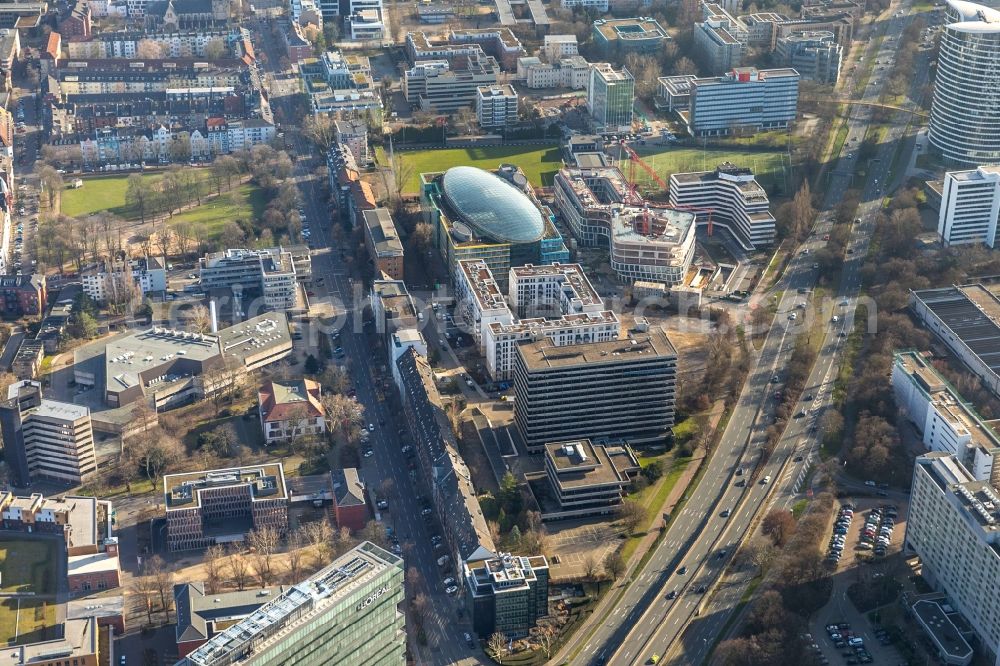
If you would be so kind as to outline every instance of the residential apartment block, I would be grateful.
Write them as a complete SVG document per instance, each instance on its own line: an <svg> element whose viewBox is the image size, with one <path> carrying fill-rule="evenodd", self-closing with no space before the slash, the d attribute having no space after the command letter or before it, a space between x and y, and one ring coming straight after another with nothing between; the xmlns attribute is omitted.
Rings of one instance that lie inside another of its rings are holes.
<svg viewBox="0 0 1000 666"><path fill-rule="evenodd" d="M997 358L997 352L1000 348L1000 299L980 283L936 289L910 291L910 309L918 320L982 382L983 386L996 395L1000 395L1000 362Z"/></svg>
<svg viewBox="0 0 1000 666"><path fill-rule="evenodd" d="M355 118L349 119L335 119L336 140L339 144L346 145L351 152L357 164L363 166L369 165L372 161L373 156L369 146L367 125L363 120Z"/></svg>
<svg viewBox="0 0 1000 666"><path fill-rule="evenodd" d="M320 58L308 58L298 63L300 80L310 103L310 107L314 115L325 115L343 112L350 114L371 111L376 112L382 108L381 97L376 93L371 73L370 61L367 57L354 55L345 55L338 51L326 51Z"/></svg>
<svg viewBox="0 0 1000 666"><path fill-rule="evenodd" d="M544 337L559 345L616 339L620 333L620 324L616 315L605 308L602 300L578 264L537 266L529 265L511 268L508 282L510 291L509 307L489 267L485 262L474 260L460 261L456 287L456 313L473 333L473 337L486 359L487 370L494 381L506 381L512 377L518 342Z"/></svg>
<svg viewBox="0 0 1000 666"><path fill-rule="evenodd" d="M11 469L15 486L29 486L33 480L43 480L75 486L92 477L96 471L96 457L89 409L83 406L41 398L41 383L29 380L23 380L9 386L6 400L0 404L0 418L6 462Z"/></svg>
<svg viewBox="0 0 1000 666"><path fill-rule="evenodd" d="M975 169L945 172L937 233L945 246L973 243L980 243L992 248L996 246L997 227L1000 216L1000 166L980 166Z"/></svg>
<svg viewBox="0 0 1000 666"><path fill-rule="evenodd" d="M924 444L930 451L942 451L953 454L977 480L990 482L993 486L1000 486L1000 438L993 430L931 364L926 358L915 352L895 353L892 375L892 383L900 413L908 418L922 434Z"/></svg>
<svg viewBox="0 0 1000 666"><path fill-rule="evenodd" d="M288 441L292 439L316 438L324 436L326 431L325 409L320 401L322 389L318 382L307 379L274 381L265 382L258 392L258 410L265 441L267 445Z"/></svg>
<svg viewBox="0 0 1000 666"><path fill-rule="evenodd" d="M610 63L600 63L592 65L587 100L587 107L596 125L610 131L617 131L621 128L630 128L633 116L634 92L635 81L631 73L624 67L617 71Z"/></svg>
<svg viewBox="0 0 1000 666"><path fill-rule="evenodd" d="M20 275L0 275L0 305L3 315L11 318L26 317L40 317L44 313L47 303L47 289L45 276L40 274L24 274Z"/></svg>
<svg viewBox="0 0 1000 666"><path fill-rule="evenodd" d="M977 480L951 453L936 451L918 457L915 465L907 519L904 550L916 553L920 559L922 577L937 590L947 595L947 604L958 613L973 630L980 646L987 649L996 663L1000 662L1000 597L995 592L994 581L1000 579L1000 498L995 487L986 482ZM968 661L950 661L946 663L968 663Z"/></svg>
<svg viewBox="0 0 1000 666"><path fill-rule="evenodd" d="M84 273L81 278L84 293L99 303L124 301L126 292L137 292L142 295L165 291L167 287L166 274L166 263L164 257L142 257L137 259L128 260L127 267L120 264L102 266L95 270Z"/></svg>
<svg viewBox="0 0 1000 666"><path fill-rule="evenodd" d="M330 474L333 490L333 513L337 527L345 527L353 531L357 531L363 529L369 521L369 513L364 484L361 480L356 468L332 469Z"/></svg>
<svg viewBox="0 0 1000 666"><path fill-rule="evenodd" d="M631 444L661 441L668 436L674 419L677 352L661 329L633 330L626 339L558 346L548 339L521 342L517 347L514 371L515 405L515 425L529 451L541 452L548 443L584 439L595 441L606 439L622 440ZM644 321L639 329L647 329Z"/></svg>
<svg viewBox="0 0 1000 666"><path fill-rule="evenodd" d="M373 210L362 211L362 216L364 223L364 238L369 257L374 265L377 277L382 276L395 280L402 280L404 275L404 248L388 209L384 208L377 208Z"/></svg>
<svg viewBox="0 0 1000 666"><path fill-rule="evenodd" d="M769 209L769 198L763 187L757 182L750 168L741 167L725 162L712 171L672 174L669 181L670 204L682 209L686 207L696 211L701 225L707 224L710 217L712 225L724 227L747 250L773 244L776 233L776 222Z"/></svg>
<svg viewBox="0 0 1000 666"><path fill-rule="evenodd" d="M179 666L216 666L220 664L242 664L246 666L282 666L293 663L308 666L339 664L346 666L402 666L405 662L405 617L398 607L404 600L404 566L401 558L366 541L341 556L309 578L284 590L248 615L213 636L179 662Z"/></svg>
<svg viewBox="0 0 1000 666"><path fill-rule="evenodd" d="M509 84L499 84L488 86L482 86L477 89L476 107L477 121L482 128L489 129L500 129L516 125L518 121L518 113L519 97L515 89Z"/></svg>
<svg viewBox="0 0 1000 666"><path fill-rule="evenodd" d="M556 208L578 242L585 247L608 247L611 266L618 280L627 284L637 280L651 280L675 286L683 282L694 255L696 229L694 213L658 206L648 202L637 202L630 197L630 187L619 167L606 165L602 158L592 165L564 167L557 172L553 186Z"/></svg>
<svg viewBox="0 0 1000 666"><path fill-rule="evenodd" d="M463 573L467 592L471 605L471 618L473 629L481 638L486 639L496 632L500 632L509 639L527 636L530 629L536 625L538 619L548 614L548 591L549 567L545 556L524 557L502 553L495 557L463 564Z"/></svg>
<svg viewBox="0 0 1000 666"><path fill-rule="evenodd" d="M112 505L110 501L89 497L68 495L57 498L45 497L39 493L34 493L29 496L17 496L8 491L1 491L0 496L0 516L3 530L62 535L68 557L96 554L103 551L105 541L112 536Z"/></svg>
<svg viewBox="0 0 1000 666"><path fill-rule="evenodd" d="M268 527L284 533L288 525L287 515L288 495L282 463L268 463L263 465L168 475L163 478L167 526L167 545L171 551L205 548L214 544L240 538L251 530Z"/></svg>
<svg viewBox="0 0 1000 666"><path fill-rule="evenodd" d="M384 337L388 357L391 363L393 377L396 385L401 386L401 380L396 362L411 346L421 355L426 357L427 351L426 342L419 330L417 307L403 280L373 280L371 294L371 306L377 334Z"/></svg>

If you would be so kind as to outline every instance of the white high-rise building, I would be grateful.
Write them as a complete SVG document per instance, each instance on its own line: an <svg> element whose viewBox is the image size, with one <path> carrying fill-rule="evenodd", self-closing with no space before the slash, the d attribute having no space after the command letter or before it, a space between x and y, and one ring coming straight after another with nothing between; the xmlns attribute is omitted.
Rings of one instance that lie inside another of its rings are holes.
<svg viewBox="0 0 1000 666"><path fill-rule="evenodd" d="M998 218L1000 214L1000 167L981 166L973 170L951 171L945 174L939 215L938 230L942 243L947 246L970 243L981 243L995 248Z"/></svg>
<svg viewBox="0 0 1000 666"><path fill-rule="evenodd" d="M934 587L947 596L947 605L959 613L972 628L979 639L979 646L989 650L998 666L1000 660L1000 596L997 592L1000 581L1000 498L990 484L976 479L951 453L931 452L917 458L914 470L905 538L905 547L920 556L923 577ZM965 659L946 663L968 663L972 654L954 655ZM954 649L945 644L950 656Z"/></svg>
<svg viewBox="0 0 1000 666"><path fill-rule="evenodd" d="M1000 164L1000 104L997 100L996 72L1000 70L1000 11L964 0L948 0L951 15L957 21L944 26L941 37L930 122L929 141L950 161L969 165Z"/></svg>

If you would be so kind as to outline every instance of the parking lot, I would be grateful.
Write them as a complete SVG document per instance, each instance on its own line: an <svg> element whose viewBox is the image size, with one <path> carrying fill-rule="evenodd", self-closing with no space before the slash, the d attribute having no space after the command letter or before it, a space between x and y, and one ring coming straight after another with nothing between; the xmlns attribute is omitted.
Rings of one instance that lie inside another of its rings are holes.
<svg viewBox="0 0 1000 666"><path fill-rule="evenodd" d="M551 563L551 578L558 580L575 579L585 576L587 557L592 557L600 573L603 560L620 545L619 532L609 524L593 523L582 523L578 521L561 521L555 524L548 524L549 536L548 542L551 550L558 558L558 563Z"/></svg>

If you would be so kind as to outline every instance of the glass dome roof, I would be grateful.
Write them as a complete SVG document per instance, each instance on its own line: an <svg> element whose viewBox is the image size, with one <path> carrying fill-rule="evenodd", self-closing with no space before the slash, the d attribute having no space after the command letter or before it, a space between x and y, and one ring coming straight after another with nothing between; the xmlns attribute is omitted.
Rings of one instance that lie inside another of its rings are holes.
<svg viewBox="0 0 1000 666"><path fill-rule="evenodd" d="M478 234L492 238L498 242L525 243L536 241L543 236L544 225L541 213L526 195L507 181L485 170L467 166L458 166L447 170L443 177L442 189L445 199L462 221L473 227Z"/></svg>

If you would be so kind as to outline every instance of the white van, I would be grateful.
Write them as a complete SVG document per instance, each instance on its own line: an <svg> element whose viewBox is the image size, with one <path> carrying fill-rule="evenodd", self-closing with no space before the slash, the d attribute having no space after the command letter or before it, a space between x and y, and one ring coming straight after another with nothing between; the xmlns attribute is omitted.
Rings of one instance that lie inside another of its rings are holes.
<svg viewBox="0 0 1000 666"><path fill-rule="evenodd" d="M765 485L769 483L770 481L770 476L768 475L761 480L761 485Z"/></svg>

